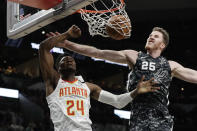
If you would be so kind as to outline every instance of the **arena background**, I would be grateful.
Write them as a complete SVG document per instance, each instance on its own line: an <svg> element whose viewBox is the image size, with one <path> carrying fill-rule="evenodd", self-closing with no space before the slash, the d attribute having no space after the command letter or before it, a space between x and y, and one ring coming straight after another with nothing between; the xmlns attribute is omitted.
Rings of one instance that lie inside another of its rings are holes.
<svg viewBox="0 0 197 131"><path fill-rule="evenodd" d="M157 26L165 28L170 33L170 43L168 48L163 54L167 59L171 59L176 61L187 67L197 70L197 49L196 45L197 25L197 0L167 0L163 1L153 0L126 0L127 5L126 9L132 22L132 35L130 39L116 41L109 38L105 38L98 36L93 37L89 35L87 25L80 17L78 14L73 15L49 25L22 38L17 40L11 40L6 37L6 0L0 0L0 14L1 18L0 23L0 88L18 89L20 93L19 99L8 98L0 96L0 131L53 131L53 126L49 117L49 111L46 103L44 90L45 90L40 74L38 59L38 52L36 49L32 49L32 43L38 43L45 39L45 35L42 32L56 31L63 32L72 25L75 24L81 28L82 32L82 37L72 41L94 46L101 49L111 49L115 50L132 49L144 51L144 46L147 38L153 27ZM174 127L174 131L197 131L197 85L184 82L174 78L170 88L170 104L169 109L174 118L175 123ZM104 89L118 94L124 92L125 92L125 86L129 70L127 67L114 64L110 64L103 61L95 61L88 57L83 56L70 52L75 57L77 61L78 74L82 74L84 78L88 81L94 82L100 85ZM94 124L93 124L96 131L107 131L111 130L116 131L126 131L128 128L128 119L122 119L114 114L114 108L110 106L91 100L92 107L90 111L90 116ZM33 11L24 9L24 13L27 14ZM129 110L129 105L122 110ZM59 54L54 53L55 59Z"/></svg>

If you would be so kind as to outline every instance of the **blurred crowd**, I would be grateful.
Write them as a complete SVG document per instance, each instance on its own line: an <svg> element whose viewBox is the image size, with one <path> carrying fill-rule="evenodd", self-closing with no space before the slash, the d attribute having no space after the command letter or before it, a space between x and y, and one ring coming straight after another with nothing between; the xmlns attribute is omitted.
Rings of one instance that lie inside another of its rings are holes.
<svg viewBox="0 0 197 131"><path fill-rule="evenodd" d="M12 75L16 73L16 68L11 66L9 66L6 68L0 67L0 73L3 73L7 75Z"/></svg>

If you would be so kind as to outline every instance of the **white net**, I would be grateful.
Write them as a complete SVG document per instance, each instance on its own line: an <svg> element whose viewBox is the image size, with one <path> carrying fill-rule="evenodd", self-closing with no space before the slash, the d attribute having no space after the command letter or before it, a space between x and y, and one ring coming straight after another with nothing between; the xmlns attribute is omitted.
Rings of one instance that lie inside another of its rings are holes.
<svg viewBox="0 0 197 131"><path fill-rule="evenodd" d="M131 33L131 24L122 24L125 23L130 23L130 21L129 16L128 16L126 11L125 10L125 6L124 2L121 2L124 0L100 0L97 2L95 2L91 4L83 9L80 10L81 16L81 18L87 22L89 29L89 31L90 35L94 36L95 35L100 35L104 37L109 37L106 30L106 25L114 29L119 33L127 38L130 37ZM109 22L112 17L117 15L119 15L122 17L117 21L115 21L112 23ZM129 30L125 32L125 29ZM123 17L124 19L121 18Z"/></svg>

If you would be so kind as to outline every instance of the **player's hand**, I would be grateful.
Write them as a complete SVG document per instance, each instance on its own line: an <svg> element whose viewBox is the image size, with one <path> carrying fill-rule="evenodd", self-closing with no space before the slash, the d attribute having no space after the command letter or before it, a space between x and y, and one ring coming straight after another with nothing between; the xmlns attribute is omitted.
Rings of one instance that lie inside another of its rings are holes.
<svg viewBox="0 0 197 131"><path fill-rule="evenodd" d="M81 36L81 31L79 27L75 25L74 25L70 27L67 32L68 32L71 38L77 38Z"/></svg>
<svg viewBox="0 0 197 131"><path fill-rule="evenodd" d="M79 27L75 25L73 25L64 33L69 34L69 37L73 38L77 38L81 36L81 31ZM50 32L45 35L48 37L54 37L62 34L58 32Z"/></svg>
<svg viewBox="0 0 197 131"><path fill-rule="evenodd" d="M154 92L159 89L161 88L159 87L154 87L155 84L159 84L153 80L155 79L153 78L149 80L145 81L144 80L145 76L142 76L142 77L137 86L136 90L137 94L141 94L150 92Z"/></svg>
<svg viewBox="0 0 197 131"><path fill-rule="evenodd" d="M61 34L62 33L56 32L50 32L45 35L49 38L45 40L42 42L49 43L54 43L56 47L63 47L64 49L65 45L64 41L69 38L77 38L81 36L81 32L80 28L75 25L72 26L65 32Z"/></svg>

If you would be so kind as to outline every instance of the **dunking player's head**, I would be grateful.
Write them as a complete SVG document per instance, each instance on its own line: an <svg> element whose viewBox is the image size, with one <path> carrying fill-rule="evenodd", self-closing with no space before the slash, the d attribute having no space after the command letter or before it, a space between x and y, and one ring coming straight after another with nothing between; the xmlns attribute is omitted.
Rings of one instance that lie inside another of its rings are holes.
<svg viewBox="0 0 197 131"><path fill-rule="evenodd" d="M56 63L56 68L62 77L67 77L71 75L75 75L76 71L76 63L74 59L74 58L67 54L62 54L64 55L61 55L57 58Z"/></svg>
<svg viewBox="0 0 197 131"><path fill-rule="evenodd" d="M151 51L160 50L161 52L168 46L169 40L169 35L167 31L162 28L158 27L154 27L151 33L148 38L146 43L145 48L147 51Z"/></svg>

